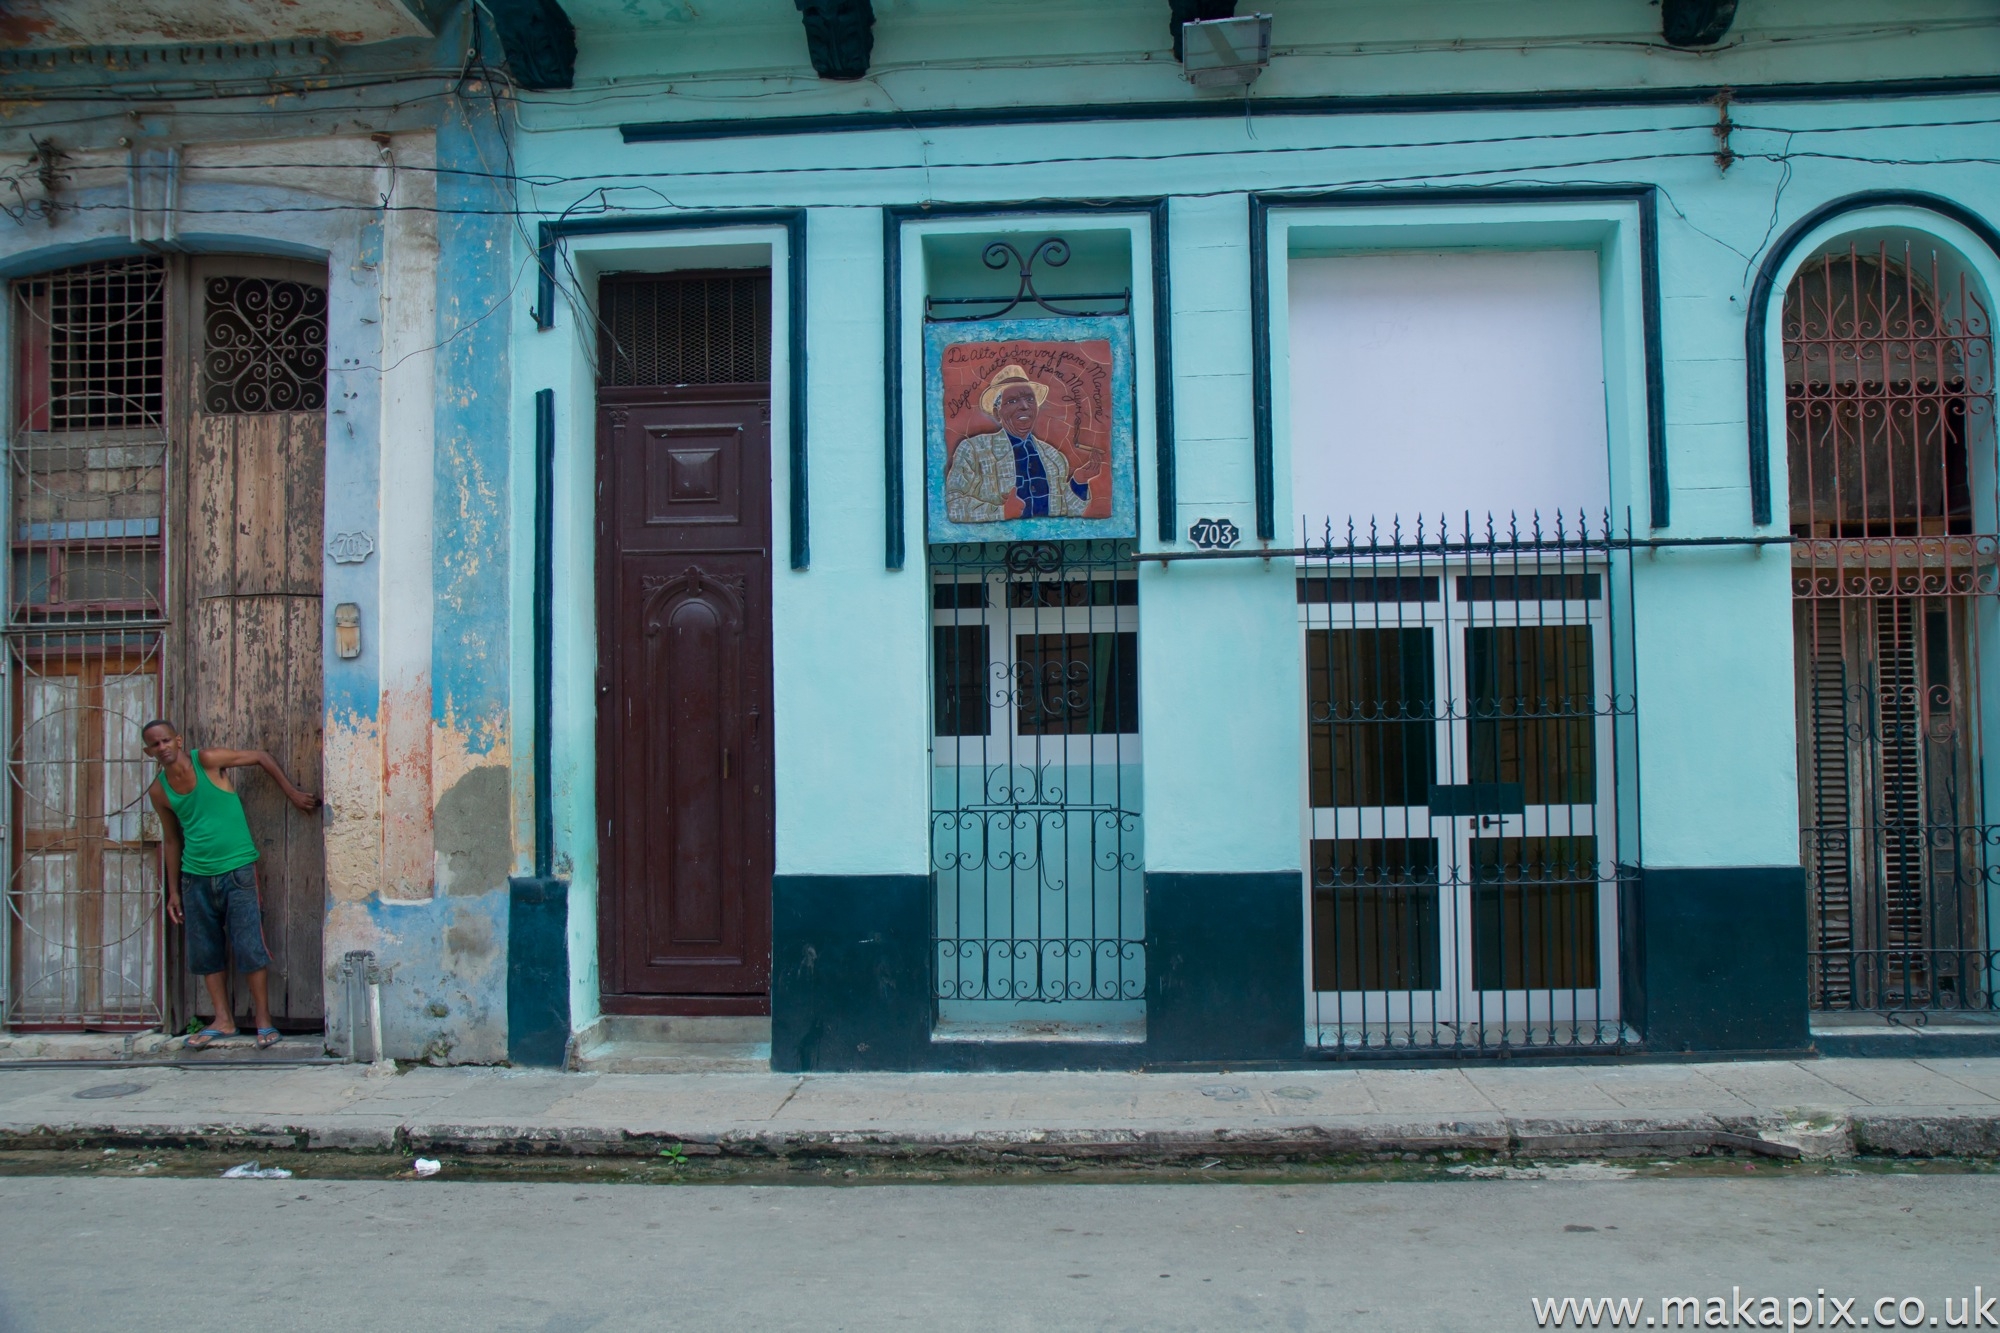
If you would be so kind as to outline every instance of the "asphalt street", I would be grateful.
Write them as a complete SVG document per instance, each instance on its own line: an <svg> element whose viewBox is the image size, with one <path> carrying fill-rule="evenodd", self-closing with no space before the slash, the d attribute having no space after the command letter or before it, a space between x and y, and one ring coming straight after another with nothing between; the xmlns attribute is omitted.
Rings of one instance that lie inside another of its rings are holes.
<svg viewBox="0 0 2000 1333"><path fill-rule="evenodd" d="M1260 1185L1053 1184L685 1187L505 1182L17 1178L0 1180L0 1328L23 1331L143 1328L316 1330L929 1329L1259 1329L1512 1330L1538 1327L1532 1298L1644 1297L1649 1318L1666 1296L1808 1298L1849 1299L1857 1328L1880 1298L1924 1300L1919 1326L1951 1326L1976 1287L2000 1293L2000 1175L1930 1174L1769 1178L1740 1166L1741 1178L1627 1179L1586 1164L1540 1178ZM1916 1306L1889 1307L1905 1323Z"/></svg>

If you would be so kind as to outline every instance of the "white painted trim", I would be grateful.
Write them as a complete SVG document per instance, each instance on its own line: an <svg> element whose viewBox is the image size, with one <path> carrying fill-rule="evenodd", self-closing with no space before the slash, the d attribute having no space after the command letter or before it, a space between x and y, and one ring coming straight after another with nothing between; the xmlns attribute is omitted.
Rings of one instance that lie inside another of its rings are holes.
<svg viewBox="0 0 2000 1333"><path fill-rule="evenodd" d="M379 584L377 624L361 626L365 654L373 637L379 676L378 726L382 753L382 853L379 891L383 903L428 902L438 881L432 819L436 791L432 769L434 584L435 406L438 250L435 217L422 211L396 211L384 214L380 267L381 358L379 512L375 574ZM403 188L387 169L379 172L384 190Z"/></svg>

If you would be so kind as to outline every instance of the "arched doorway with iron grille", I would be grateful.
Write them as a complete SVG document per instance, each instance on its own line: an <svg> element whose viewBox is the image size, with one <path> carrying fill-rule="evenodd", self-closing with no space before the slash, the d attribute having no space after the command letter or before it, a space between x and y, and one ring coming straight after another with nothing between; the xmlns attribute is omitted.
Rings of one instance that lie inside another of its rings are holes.
<svg viewBox="0 0 2000 1333"><path fill-rule="evenodd" d="M1992 639L1997 547L1992 343L1986 294L1968 264L1923 234L1875 231L1849 236L1819 248L1798 268L1786 291L1781 322L1792 559L1802 858L1809 890L1809 1004L1818 1013L1922 1018L1936 1011L1994 1010L1994 833L1983 795L1982 641Z"/></svg>
<svg viewBox="0 0 2000 1333"><path fill-rule="evenodd" d="M327 405L327 282L325 265L241 255L142 254L29 273L8 283L11 408L6 424L8 568L1 703L8 725L4 1027L38 1031L179 1029L212 1009L162 908L162 830L145 797L155 769L141 751L140 726L155 715L172 718L193 744L268 749L302 786L322 787L322 541ZM296 812L267 778L246 770L237 781L260 855L258 871L274 1018L285 1031L317 1033L323 1028L324 847L320 819ZM230 1002L247 1017L248 995L232 970Z"/></svg>

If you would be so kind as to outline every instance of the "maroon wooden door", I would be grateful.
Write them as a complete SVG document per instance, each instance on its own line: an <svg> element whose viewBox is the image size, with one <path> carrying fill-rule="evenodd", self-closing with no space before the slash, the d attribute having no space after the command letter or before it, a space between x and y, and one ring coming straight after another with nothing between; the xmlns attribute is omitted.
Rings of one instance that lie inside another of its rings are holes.
<svg viewBox="0 0 2000 1333"><path fill-rule="evenodd" d="M771 743L770 474L768 385L602 390L599 402L599 809L603 893L600 910L604 1008L613 1013L760 1013L768 1011L771 879L774 861Z"/></svg>

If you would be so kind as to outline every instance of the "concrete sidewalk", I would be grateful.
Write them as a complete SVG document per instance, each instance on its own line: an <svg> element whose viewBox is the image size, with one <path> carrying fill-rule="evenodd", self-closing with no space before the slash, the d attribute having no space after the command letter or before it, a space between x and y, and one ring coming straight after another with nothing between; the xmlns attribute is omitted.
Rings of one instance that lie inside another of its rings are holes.
<svg viewBox="0 0 2000 1333"><path fill-rule="evenodd" d="M622 1075L418 1066L399 1073L346 1065L245 1068L15 1066L0 1072L0 1148L161 1146L493 1153L655 1154L663 1147L746 1156L888 1155L966 1159L1012 1156L1153 1160L1468 1151L1540 1156L1702 1152L1717 1147L1783 1156L1873 1154L2000 1156L2000 1058L1461 1067L1186 1074L1127 1073L782 1075L776 1074Z"/></svg>

